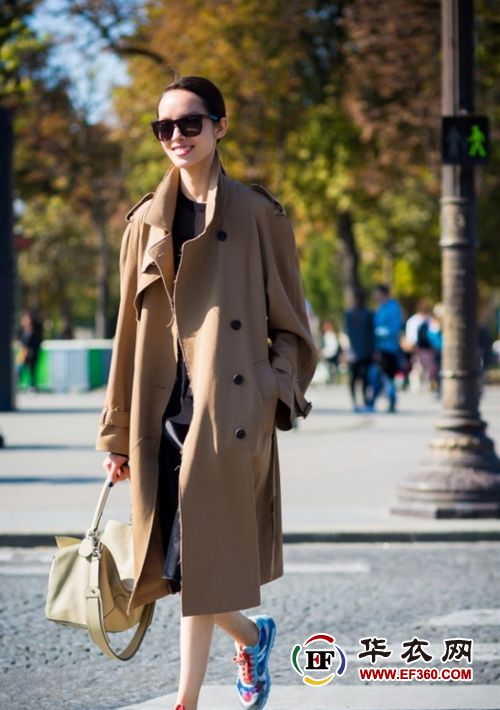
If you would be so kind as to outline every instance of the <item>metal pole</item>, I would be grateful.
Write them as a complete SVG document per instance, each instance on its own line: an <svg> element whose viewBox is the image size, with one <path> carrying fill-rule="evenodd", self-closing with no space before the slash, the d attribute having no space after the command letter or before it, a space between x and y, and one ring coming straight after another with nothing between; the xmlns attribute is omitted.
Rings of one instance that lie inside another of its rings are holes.
<svg viewBox="0 0 500 710"><path fill-rule="evenodd" d="M11 113L6 109L0 106L0 411L13 411L15 406L12 346L13 324L14 289L13 230L12 209L12 158L13 142L12 119Z"/></svg>
<svg viewBox="0 0 500 710"><path fill-rule="evenodd" d="M474 166L444 165L442 173L441 233L444 318L442 372L442 397L443 409L421 470L402 484L398 492L398 502L391 511L396 513L441 518L476 517L496 517L500 515L500 460L495 453L493 441L485 434L486 423L481 420L479 410L481 374L478 337L476 253L477 245L477 219ZM442 67L443 116L474 115L473 91L474 87L473 0L442 0Z"/></svg>

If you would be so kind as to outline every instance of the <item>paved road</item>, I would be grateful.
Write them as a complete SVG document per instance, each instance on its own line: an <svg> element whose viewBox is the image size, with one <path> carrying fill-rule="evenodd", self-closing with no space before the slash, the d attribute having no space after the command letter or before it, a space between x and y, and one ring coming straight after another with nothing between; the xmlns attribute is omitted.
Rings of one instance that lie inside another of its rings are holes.
<svg viewBox="0 0 500 710"><path fill-rule="evenodd" d="M474 639L473 683L489 703L470 703L467 707L500 707L500 543L465 544L342 544L286 545L286 574L282 579L263 588L263 610L277 618L278 636L271 663L274 684L305 694L301 678L291 669L290 654L294 645L302 643L311 633L328 632L348 655L346 676L333 682L362 688L358 678L360 639L369 636L384 637L394 652L390 665L400 665L401 643L416 636L429 642L434 665L440 665L444 639L461 637ZM173 692L177 680L179 599L173 596L158 603L154 622L137 657L126 665L105 658L90 643L84 631L56 626L44 620L43 613L48 568L52 554L52 549L5 549L0 549L0 704L3 710L113 710ZM221 633L216 633L206 683L221 695L215 686L231 684L234 673L232 643ZM449 692L460 698L460 683L450 684ZM425 705L424 700L411 707L436 710L437 704ZM432 688L432 684L414 683L416 698L423 687ZM377 708L409 707L392 703L378 703ZM391 684L396 693L408 683ZM278 706L282 710L307 707L290 703L289 708ZM229 704L205 706L219 710ZM277 710L271 697L268 710ZM335 704L320 707L336 708Z"/></svg>
<svg viewBox="0 0 500 710"><path fill-rule="evenodd" d="M400 482L417 468L425 454L441 407L431 393L401 392L398 414L386 414L384 401L380 402L380 411L373 415L355 414L351 411L347 388L343 386L313 387L308 394L314 405L313 413L294 432L279 432L284 530L290 533L345 533L489 531L500 536L500 520L434 520L391 515L390 510ZM19 396L20 411L0 414L0 426L6 438L7 448L0 450L0 534L83 533L88 528L102 482L102 454L93 450L99 414L104 394L99 391L82 394ZM500 453L500 387L487 389L481 405L482 414L489 423L488 432L496 441L496 450ZM127 485L121 485L113 491L106 511L111 517L129 520L129 498Z"/></svg>
<svg viewBox="0 0 500 710"><path fill-rule="evenodd" d="M348 703L344 707L387 710L500 708L500 640L500 543L476 543L384 545L286 545L286 577L263 589L263 609L276 616L279 632L272 661L273 683L288 693L288 704L269 704L269 710L320 710L302 701L304 685L290 665L290 650L312 633L327 631L347 653L349 664L341 688L363 688L357 677L359 639L372 635L384 636L397 654L401 643L417 635L428 641L437 660L445 637L474 638L473 686L448 686L456 705L438 704L435 697L426 701L422 683L415 686L415 705L410 707L401 694L367 705ZM296 431L280 435L283 488L284 526L287 533L360 532L375 536L381 532L487 534L500 532L500 520L439 521L391 516L389 510L399 482L420 464L439 413L439 405L430 394L401 393L399 414L360 415L351 413L345 386L313 389L314 412ZM48 568L53 551L0 547L0 710L114 710L173 692L177 681L179 599L172 598L159 602L153 625L137 658L125 665L103 658L83 632L50 624L43 617ZM78 395L45 395L20 398L21 411L0 415L0 425L9 447L0 451L0 535L83 532L87 529L101 485L101 455L92 449L103 392ZM207 680L209 690L215 699L200 710L233 710L232 701L223 700L234 673L232 645L221 633L216 635ZM500 389L489 388L480 407L500 452ZM127 521L129 517L128 486L114 488L107 514ZM342 707L332 701L320 707L332 710ZM170 710L171 698L167 703L150 707ZM470 688L478 690L473 703L469 698ZM392 689L402 693L406 683Z"/></svg>

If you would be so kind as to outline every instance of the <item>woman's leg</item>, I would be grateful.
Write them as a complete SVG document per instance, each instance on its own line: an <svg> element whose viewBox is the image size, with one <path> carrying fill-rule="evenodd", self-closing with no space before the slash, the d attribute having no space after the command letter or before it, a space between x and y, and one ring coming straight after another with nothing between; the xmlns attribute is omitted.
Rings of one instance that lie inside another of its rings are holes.
<svg viewBox="0 0 500 710"><path fill-rule="evenodd" d="M206 671L215 620L215 615L199 615L183 617L181 619L180 650L181 656L179 689L176 703L182 704L186 710L196 710L200 691Z"/></svg>
<svg viewBox="0 0 500 710"><path fill-rule="evenodd" d="M259 615L253 618L248 618L238 611L215 615L215 623L235 639L236 655L234 659L238 665L238 672L236 682L236 689L242 706L261 710L265 705L269 696L271 681L268 664L276 633L276 626L272 618L266 615Z"/></svg>
<svg viewBox="0 0 500 710"><path fill-rule="evenodd" d="M353 406L356 407L356 389L355 385L357 377L357 363L352 361L349 365L349 387Z"/></svg>
<svg viewBox="0 0 500 710"><path fill-rule="evenodd" d="M230 612L222 614L181 617L181 638L180 643L181 653L180 679L177 703L184 705L187 710L196 710L199 695L206 671L213 631L215 623L230 635L241 646L255 646L259 639L259 632L255 623L240 612Z"/></svg>
<svg viewBox="0 0 500 710"><path fill-rule="evenodd" d="M259 630L254 622L239 611L234 611L215 615L215 623L228 634L241 646L255 646L259 639Z"/></svg>

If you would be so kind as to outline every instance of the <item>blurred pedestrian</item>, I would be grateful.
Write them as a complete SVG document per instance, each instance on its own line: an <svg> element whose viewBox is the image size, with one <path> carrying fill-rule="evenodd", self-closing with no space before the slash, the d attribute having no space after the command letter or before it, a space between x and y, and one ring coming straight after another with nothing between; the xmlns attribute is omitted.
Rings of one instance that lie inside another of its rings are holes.
<svg viewBox="0 0 500 710"><path fill-rule="evenodd" d="M405 329L405 343L411 354L411 365L410 380L413 391L421 391L423 386L437 389L438 371L438 364L437 351L433 348L429 334L432 317L432 310L430 304L426 301L422 301L417 304L416 312L407 321Z"/></svg>
<svg viewBox="0 0 500 710"><path fill-rule="evenodd" d="M308 322L312 338L316 348L318 352L322 349L322 335L319 318L316 315L309 301L306 298L306 309L308 318Z"/></svg>
<svg viewBox="0 0 500 710"><path fill-rule="evenodd" d="M63 316L61 320L61 324L60 331L58 337L63 340L70 340L74 338L73 326L70 320L67 316Z"/></svg>
<svg viewBox="0 0 500 710"><path fill-rule="evenodd" d="M153 130L172 164L154 195L147 195L129 214L121 252L121 300L108 389L96 448L110 452L103 465L113 483L130 476L135 560L135 580L130 609L172 593L181 592L181 666L176 710L195 710L207 665L214 623L234 637L238 667L237 691L243 708L263 709L270 689L268 661L275 634L275 622L268 616L247 617L237 610L260 605L260 586L283 575L279 475L275 426L289 431L297 416L306 416L311 408L303 395L314 373L316 354L309 328L294 237L281 205L261 186L248 188L228 178L219 161L217 146L229 127L223 98L216 86L201 77L185 77L168 86L162 94Z"/></svg>
<svg viewBox="0 0 500 710"><path fill-rule="evenodd" d="M328 370L329 380L332 383L335 379L338 367L341 348L334 326L330 321L324 321L322 325L322 346L321 355L325 362Z"/></svg>
<svg viewBox="0 0 500 710"><path fill-rule="evenodd" d="M365 293L363 289L358 289L355 294L355 304L354 308L346 312L344 330L349 339L348 365L349 369L349 385L353 407L355 411L360 411L370 405L370 398L368 394L369 380L368 375L374 352L374 328L373 313L365 305ZM362 405L358 403L356 388L360 383L362 391Z"/></svg>
<svg viewBox="0 0 500 710"><path fill-rule="evenodd" d="M36 371L42 339L42 326L40 321L35 312L24 308L21 317L21 328L19 336L20 346L17 357L18 373L18 380L22 375L23 371L27 370L29 374L29 384L28 391L32 392L36 392Z"/></svg>
<svg viewBox="0 0 500 710"><path fill-rule="evenodd" d="M378 396L383 388L389 401L389 412L396 412L396 396L395 377L398 370L398 358L400 350L399 341L403 326L402 312L398 301L390 295L389 287L381 283L373 289L373 297L378 306L374 316L374 329L375 341L373 361L378 367L369 369L373 374L373 392L369 408L373 409Z"/></svg>
<svg viewBox="0 0 500 710"><path fill-rule="evenodd" d="M435 364L436 368L435 377L435 390L438 398L441 396L441 368L443 341L442 326L444 311L443 303L438 303L433 306L432 315L429 323L428 332L428 337L435 356Z"/></svg>

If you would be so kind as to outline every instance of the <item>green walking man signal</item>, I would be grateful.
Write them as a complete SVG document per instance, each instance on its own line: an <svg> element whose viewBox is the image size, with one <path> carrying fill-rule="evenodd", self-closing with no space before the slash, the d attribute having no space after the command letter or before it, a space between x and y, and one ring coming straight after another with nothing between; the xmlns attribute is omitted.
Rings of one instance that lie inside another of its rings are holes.
<svg viewBox="0 0 500 710"><path fill-rule="evenodd" d="M470 145L468 152L468 156L472 158L477 156L481 158L487 157L487 152L485 146L486 140L486 136L477 124L473 124L471 128L471 132L467 139L467 141Z"/></svg>
<svg viewBox="0 0 500 710"><path fill-rule="evenodd" d="M442 164L477 165L485 164L489 161L490 151L488 118L484 116L451 116L442 118Z"/></svg>

